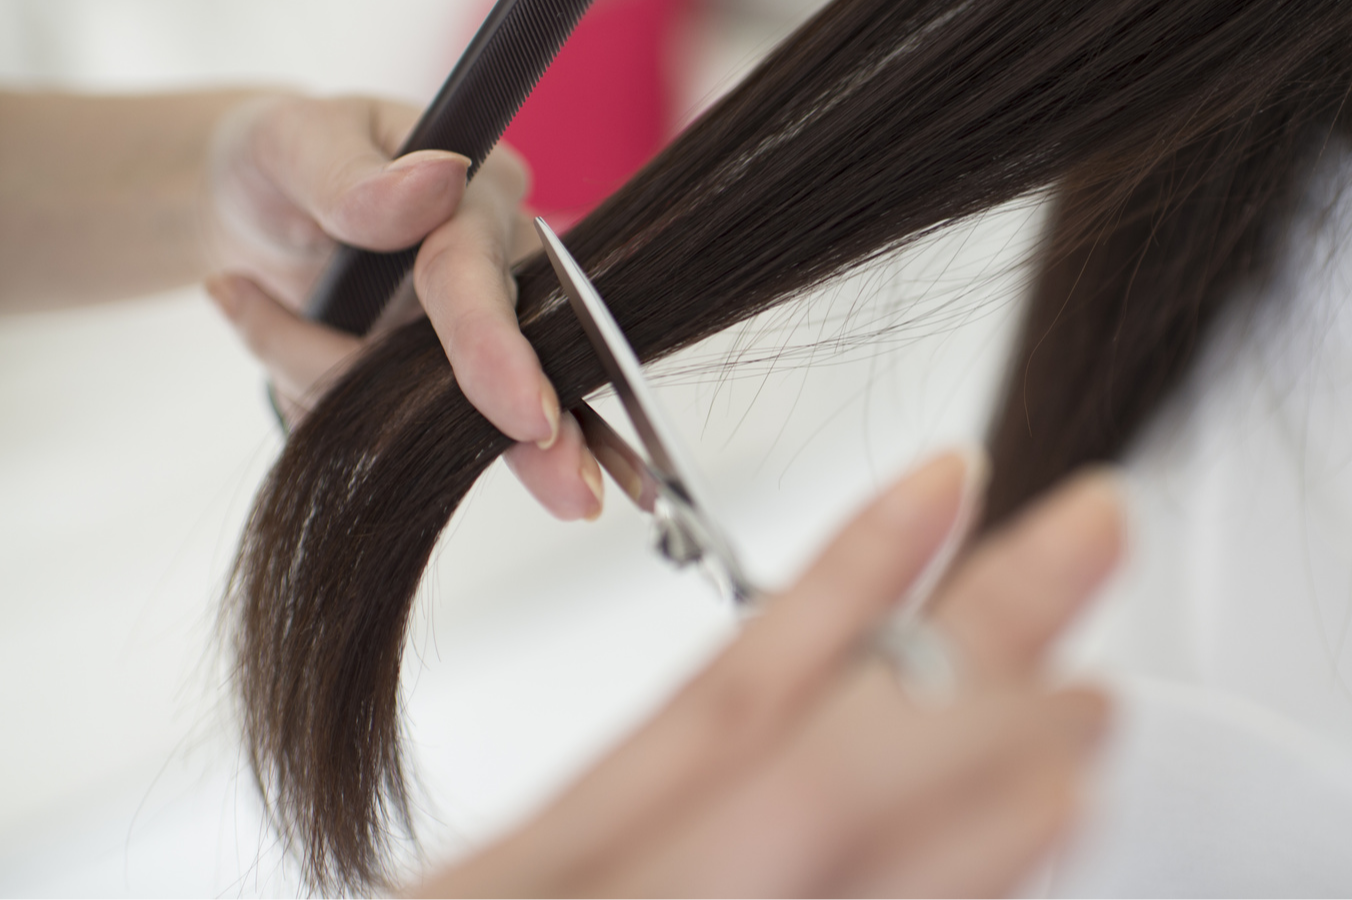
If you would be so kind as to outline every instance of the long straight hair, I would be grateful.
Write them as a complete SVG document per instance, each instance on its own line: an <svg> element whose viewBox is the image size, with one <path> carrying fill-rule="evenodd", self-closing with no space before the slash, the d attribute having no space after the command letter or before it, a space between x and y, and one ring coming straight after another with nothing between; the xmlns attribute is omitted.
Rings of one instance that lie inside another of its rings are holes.
<svg viewBox="0 0 1352 900"><path fill-rule="evenodd" d="M991 521L998 521L1073 466L1116 455L1184 371L1207 324L1243 280L1260 277L1274 255L1294 184L1335 125L1352 81L1352 6L1340 0L837 0L785 41L756 71L566 237L643 360L657 359L968 216L1035 191L1053 189L1057 208L995 428ZM301 854L306 876L319 890L368 889L386 884L389 835L409 826L409 795L400 747L399 666L411 604L437 538L474 481L512 443L474 410L459 391L435 334L425 319L398 330L371 348L297 428L260 491L241 546L229 596L244 733L251 763L281 835ZM543 258L519 268L519 319L566 408L603 384L604 376Z"/></svg>

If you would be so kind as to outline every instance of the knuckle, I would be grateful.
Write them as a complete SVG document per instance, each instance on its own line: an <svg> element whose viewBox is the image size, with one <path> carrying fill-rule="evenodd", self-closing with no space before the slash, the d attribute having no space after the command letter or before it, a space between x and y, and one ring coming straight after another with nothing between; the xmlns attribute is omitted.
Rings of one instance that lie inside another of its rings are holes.
<svg viewBox="0 0 1352 900"><path fill-rule="evenodd" d="M501 324L482 312L470 312L459 317L450 324L445 340L455 365L464 372L487 372L502 367L504 360L498 336L501 332Z"/></svg>
<svg viewBox="0 0 1352 900"><path fill-rule="evenodd" d="M375 201L366 185L362 162L349 159L335 163L324 179L324 186L317 198L321 205L321 214L328 220L325 224L339 239L350 240L367 232L378 232L383 222L384 204Z"/></svg>
<svg viewBox="0 0 1352 900"><path fill-rule="evenodd" d="M441 229L424 244L414 264L414 286L425 307L434 307L450 316L460 317L476 311L495 310L499 305L509 306L510 297L505 277L505 264L495 261L493 249L473 240L458 241L453 229Z"/></svg>
<svg viewBox="0 0 1352 900"><path fill-rule="evenodd" d="M481 210L465 210L453 216L437 229L436 234L439 241L444 243L448 249L463 256L467 261L486 262L495 268L505 270L507 263L507 249L493 222L487 219Z"/></svg>
<svg viewBox="0 0 1352 900"><path fill-rule="evenodd" d="M449 324L446 337L457 364L475 367L491 362L493 354L489 352L487 345L489 336L481 320L477 315L470 313L458 317Z"/></svg>
<svg viewBox="0 0 1352 900"><path fill-rule="evenodd" d="M434 308L444 308L444 294L439 288L449 270L448 263L448 255L452 249L445 241L441 229L434 232L423 244L415 259L413 271L413 281L415 292L424 307L430 311Z"/></svg>

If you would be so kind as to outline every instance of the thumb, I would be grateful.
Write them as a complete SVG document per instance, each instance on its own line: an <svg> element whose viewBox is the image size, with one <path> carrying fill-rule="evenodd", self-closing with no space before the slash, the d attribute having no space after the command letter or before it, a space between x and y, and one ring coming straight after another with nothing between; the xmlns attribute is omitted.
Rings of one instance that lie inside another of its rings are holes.
<svg viewBox="0 0 1352 900"><path fill-rule="evenodd" d="M453 215L464 192L470 161L462 155L438 150L416 151L392 161L383 146L387 137L382 121L393 117L393 105L365 99L335 100L285 98L272 103L255 119L252 143L255 164L274 186L317 223L326 234L342 242L370 250L390 251L412 246Z"/></svg>

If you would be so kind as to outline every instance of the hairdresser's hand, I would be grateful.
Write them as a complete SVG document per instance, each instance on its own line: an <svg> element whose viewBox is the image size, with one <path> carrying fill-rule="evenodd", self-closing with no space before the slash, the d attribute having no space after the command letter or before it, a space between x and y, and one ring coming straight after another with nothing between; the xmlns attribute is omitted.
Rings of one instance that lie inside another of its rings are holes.
<svg viewBox="0 0 1352 900"><path fill-rule="evenodd" d="M1037 679L1044 650L1110 570L1119 554L1120 526L1116 494L1101 474L1077 478L967 553L939 592L936 624L952 646L965 676L959 696L944 706L916 702L898 682L888 663L869 648L869 638L954 525L964 475L961 457L948 456L929 464L891 488L847 527L795 586L781 596L659 714L532 822L473 859L419 886L440 896L533 895L993 895L1011 891L1056 838L1072 815L1079 779L1105 725L1105 701L1089 689L1051 691Z"/></svg>
<svg viewBox="0 0 1352 900"><path fill-rule="evenodd" d="M318 99L280 95L249 99L222 116L213 135L204 215L209 249L220 270L242 276L287 310L298 312L338 241L373 250L390 251L413 245L453 216L462 199L469 161L461 155L438 151L417 152L392 162L391 157L419 115L408 105L363 98ZM319 354L318 364L333 364L333 354ZM311 354L285 354L288 364ZM284 337L291 337L290 329L277 325ZM258 337L257 329L247 329L245 337ZM355 341L342 345L350 351Z"/></svg>
<svg viewBox="0 0 1352 900"><path fill-rule="evenodd" d="M509 265L536 245L521 203L530 181L524 165L506 146L493 152L466 191L467 159L449 152L423 151L390 161L420 113L410 106L367 99L320 100L282 96L254 100L226 115L217 129L205 215L212 253L224 274L208 280L208 291L269 372L284 414L294 423L357 355L364 341L303 319L300 308L338 240L372 250L394 250L425 240L414 271L417 297L396 301L376 325L375 336L421 313L418 299L438 331L465 396L506 434L522 442L506 456L525 484L554 515L567 519L598 516L602 494L600 471L572 417L560 414L557 398L515 319L515 285Z"/></svg>

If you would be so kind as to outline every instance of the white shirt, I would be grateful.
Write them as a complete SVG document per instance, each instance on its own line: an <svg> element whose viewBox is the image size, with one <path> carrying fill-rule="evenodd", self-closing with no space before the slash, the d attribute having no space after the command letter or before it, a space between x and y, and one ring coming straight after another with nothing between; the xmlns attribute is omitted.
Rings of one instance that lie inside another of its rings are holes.
<svg viewBox="0 0 1352 900"><path fill-rule="evenodd" d="M1129 562L1067 649L1073 665L1106 674L1123 700L1100 791L1085 831L1056 868L1050 885L1055 894L1080 895L1348 894L1352 889L1352 379L1352 254L1347 245L1352 205L1341 189L1352 181L1352 155L1332 151L1312 178L1277 276L1258 296L1242 296L1218 323L1196 367L1127 456L1126 471L1131 517Z"/></svg>

